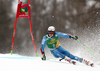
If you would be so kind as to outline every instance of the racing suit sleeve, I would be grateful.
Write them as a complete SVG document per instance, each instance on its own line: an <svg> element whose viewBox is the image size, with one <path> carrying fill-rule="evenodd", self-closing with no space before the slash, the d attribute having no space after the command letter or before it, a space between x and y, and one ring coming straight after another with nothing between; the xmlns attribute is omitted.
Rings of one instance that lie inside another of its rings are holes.
<svg viewBox="0 0 100 71"><path fill-rule="evenodd" d="M44 48L45 48L47 42L46 39L45 35L42 39L40 50L42 55L45 54Z"/></svg>
<svg viewBox="0 0 100 71"><path fill-rule="evenodd" d="M72 35L64 33L58 32L54 32L59 36L57 37L61 37L72 38Z"/></svg>

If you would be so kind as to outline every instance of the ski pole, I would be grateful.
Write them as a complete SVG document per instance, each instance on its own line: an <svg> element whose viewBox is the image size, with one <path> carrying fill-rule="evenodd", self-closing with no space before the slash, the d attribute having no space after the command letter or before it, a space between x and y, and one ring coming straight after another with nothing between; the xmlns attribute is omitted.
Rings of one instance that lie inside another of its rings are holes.
<svg viewBox="0 0 100 71"><path fill-rule="evenodd" d="M77 39L78 42L81 43L84 47L90 51L95 55L97 54L95 53L85 45L79 40Z"/></svg>
<svg viewBox="0 0 100 71"><path fill-rule="evenodd" d="M54 60L58 60L54 58L49 58L48 61L49 59Z"/></svg>

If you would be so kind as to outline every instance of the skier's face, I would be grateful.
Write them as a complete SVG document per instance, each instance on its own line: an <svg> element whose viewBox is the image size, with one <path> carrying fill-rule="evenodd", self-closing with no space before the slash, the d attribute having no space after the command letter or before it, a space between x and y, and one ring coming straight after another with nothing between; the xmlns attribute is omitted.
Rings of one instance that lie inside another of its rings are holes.
<svg viewBox="0 0 100 71"><path fill-rule="evenodd" d="M49 37L53 37L54 35L54 31L48 31L48 33Z"/></svg>
<svg viewBox="0 0 100 71"><path fill-rule="evenodd" d="M50 37L53 37L55 35L53 34L49 34Z"/></svg>

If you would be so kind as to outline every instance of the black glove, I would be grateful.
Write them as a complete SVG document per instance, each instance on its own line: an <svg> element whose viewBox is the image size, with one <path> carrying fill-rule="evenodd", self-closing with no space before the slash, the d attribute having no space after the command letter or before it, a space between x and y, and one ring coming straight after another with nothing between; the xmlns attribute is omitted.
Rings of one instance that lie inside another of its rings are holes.
<svg viewBox="0 0 100 71"><path fill-rule="evenodd" d="M77 40L78 38L78 36L74 36L73 38L72 36L72 39Z"/></svg>
<svg viewBox="0 0 100 71"><path fill-rule="evenodd" d="M46 58L45 53L44 55L43 53L42 60L46 60Z"/></svg>

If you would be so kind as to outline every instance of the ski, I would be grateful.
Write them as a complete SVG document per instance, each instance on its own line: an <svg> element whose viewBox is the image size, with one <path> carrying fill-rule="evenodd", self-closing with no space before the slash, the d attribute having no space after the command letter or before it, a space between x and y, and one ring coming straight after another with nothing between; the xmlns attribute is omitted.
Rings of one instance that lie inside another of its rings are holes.
<svg viewBox="0 0 100 71"><path fill-rule="evenodd" d="M94 67L94 63L87 63L89 64L85 64L92 67Z"/></svg>
<svg viewBox="0 0 100 71"><path fill-rule="evenodd" d="M71 64L76 65L76 61L69 59L66 58L57 60L58 59L52 58L47 59L50 60L57 61L64 62L62 61L66 62L65 61ZM82 63L88 66L94 67L94 63L91 63L91 62L84 59L83 59L81 63Z"/></svg>
<svg viewBox="0 0 100 71"><path fill-rule="evenodd" d="M93 67L94 65L94 63L91 63L91 62L84 59L82 62L83 63L89 66Z"/></svg>
<svg viewBox="0 0 100 71"><path fill-rule="evenodd" d="M94 63L91 63L90 66L93 67L94 67Z"/></svg>
<svg viewBox="0 0 100 71"><path fill-rule="evenodd" d="M70 59L60 59L58 60L54 58L50 58L47 60L50 60L62 62L62 61L67 62L71 64L76 65L76 62Z"/></svg>
<svg viewBox="0 0 100 71"><path fill-rule="evenodd" d="M76 62L71 60L72 59L65 59L65 61L67 61L72 64L75 65L76 65Z"/></svg>
<svg viewBox="0 0 100 71"><path fill-rule="evenodd" d="M76 63L77 62L70 60L72 59L63 59L66 61L70 63L71 64L75 65ZM64 60L62 59L58 60L60 61Z"/></svg>

